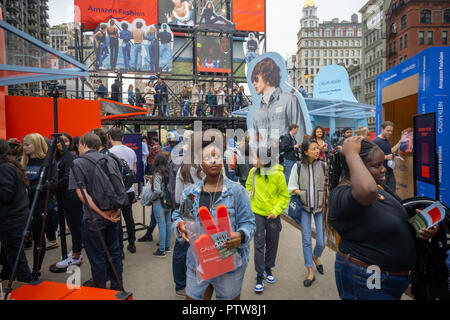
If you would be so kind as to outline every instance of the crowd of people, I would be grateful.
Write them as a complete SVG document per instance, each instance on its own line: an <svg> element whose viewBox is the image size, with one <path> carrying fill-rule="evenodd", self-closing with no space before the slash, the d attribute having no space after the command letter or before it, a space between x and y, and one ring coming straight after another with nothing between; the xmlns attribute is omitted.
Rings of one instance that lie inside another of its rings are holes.
<svg viewBox="0 0 450 320"><path fill-rule="evenodd" d="M58 145L57 161L52 171L50 194L60 200L72 237L72 249L67 258L57 263L60 268L82 264L84 250L89 259L92 278L83 285L104 288L123 289L124 238L121 223L121 214L126 224L128 253L136 253L135 242L152 242L154 229L158 228L158 244L153 256L165 259L172 251L172 269L176 295L194 300L211 299L214 291L218 299L240 299L243 281L250 257L250 243L254 244L255 293L263 293L265 283L276 284L276 262L282 224L281 217L293 201L298 202L297 212L301 227L304 264L306 275L302 286L311 288L316 278L314 267L321 276L328 271L320 260L328 241L335 241L337 249L334 270L337 290L341 299L400 299L409 285L423 282L424 265L427 255L416 250L418 244L444 252L443 261L434 260L433 264L444 264L427 288L440 286L436 279L442 280L446 290L450 262L448 244L448 220L429 229L421 229L417 237L408 220L412 213L403 206L387 168L399 145L391 146L390 141L394 128L393 122L383 122L380 136L370 141L367 128L359 128L354 136L352 128L345 128L339 134L328 137L325 129L319 126L301 140L296 142L297 124L291 124L288 133L280 138L279 152L266 145L252 143L247 136L239 142L220 133L212 139L206 139L203 133L187 131L181 136L175 130L167 133L167 144L163 149L159 137L143 138L143 159L137 159L134 151L123 144L123 131L116 127L109 130L96 129L76 139L63 133ZM19 255L16 279L25 282L40 279L40 271L46 250L55 247L58 227L57 210L45 205L45 192L39 193L29 232L33 255L32 272L23 251L17 252L50 141L39 134L34 133L23 137L23 146L19 139L0 140L0 230L2 279L9 279L15 259ZM224 246L239 257L239 263L234 262L233 270L211 278L199 280L198 258L193 247L192 219L198 219L200 211L206 209L216 221L224 205L228 213L230 230ZM132 205L139 199L143 205L151 206L151 221L144 236L137 240ZM137 161L142 161L147 184L137 192L126 180L128 175L134 178ZM367 284L372 274L370 266L378 266L381 279L380 287L373 291ZM433 248L443 237L446 246ZM316 242L313 249L313 222L315 226ZM100 165L107 171L108 175L101 175ZM108 199L106 190L115 196ZM43 220L43 211L47 211L47 219ZM149 197L142 203L147 192ZM103 236L104 248L99 235Z"/></svg>
<svg viewBox="0 0 450 320"><path fill-rule="evenodd" d="M223 87L210 87L206 93L199 84L195 84L191 90L185 85L180 95L173 95L173 100L177 101L181 109L183 117L204 117L208 116L217 117L230 117L232 112L239 110L249 105L248 99L245 95L243 87L235 88L230 93L226 93ZM169 105L169 91L166 83L161 77L156 82L152 81L147 82L143 92L138 88L130 84L127 90L127 102L129 105L143 107L148 110L147 116L171 116ZM107 89L100 78L97 82L98 87L95 92L98 98L107 99L123 103L123 96L119 80L117 78L111 86L111 92L109 95Z"/></svg>

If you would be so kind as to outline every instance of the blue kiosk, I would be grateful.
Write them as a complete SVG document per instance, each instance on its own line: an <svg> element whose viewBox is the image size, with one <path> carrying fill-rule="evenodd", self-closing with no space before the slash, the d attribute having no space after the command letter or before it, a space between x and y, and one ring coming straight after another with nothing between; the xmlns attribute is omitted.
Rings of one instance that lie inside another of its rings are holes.
<svg viewBox="0 0 450 320"><path fill-rule="evenodd" d="M414 153L404 155L405 161L399 161L394 171L397 179L397 192L401 198L413 196L425 196L438 199L446 205L450 205L450 129L447 125L450 121L450 112L445 110L450 104L450 47L432 47L407 60L377 77L376 120L376 130L379 135L381 122L387 120L395 123L394 135L390 142L395 143L400 139L402 129L414 128Z"/></svg>

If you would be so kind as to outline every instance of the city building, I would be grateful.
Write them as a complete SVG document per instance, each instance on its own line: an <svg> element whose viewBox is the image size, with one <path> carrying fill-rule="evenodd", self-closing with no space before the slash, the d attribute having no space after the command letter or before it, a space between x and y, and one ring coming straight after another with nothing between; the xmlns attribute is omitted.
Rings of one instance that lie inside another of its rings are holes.
<svg viewBox="0 0 450 320"><path fill-rule="evenodd" d="M341 21L337 18L320 23L317 13L318 8L313 0L307 0L302 11L302 17L300 21L300 31L298 32L297 53L297 58L299 71L297 77L298 81L297 88L302 86L310 97L313 91L314 78L322 67L335 64L339 64L347 68L353 65L357 65L361 64L362 54L362 27L357 14L352 15L351 21ZM309 77L305 77L307 73Z"/></svg>
<svg viewBox="0 0 450 320"><path fill-rule="evenodd" d="M363 44L362 55L363 57L361 65L362 83L363 94L360 101L372 105L376 105L376 77L386 70L386 22L385 17L390 4L391 0L369 0L360 10L362 17L362 28Z"/></svg>
<svg viewBox="0 0 450 320"><path fill-rule="evenodd" d="M448 38L450 30L450 1L446 0L396 0L391 2L386 17L386 24L387 42L386 46L387 56L386 67L389 69L411 57L430 47L437 46L446 46L450 44Z"/></svg>
<svg viewBox="0 0 450 320"><path fill-rule="evenodd" d="M2 19L11 25L43 42L48 44L49 23L48 22L49 17L48 12L48 0L1 0L3 11L3 15Z"/></svg>
<svg viewBox="0 0 450 320"><path fill-rule="evenodd" d="M361 103L363 94L362 89L362 70L361 65L353 65L349 67L348 67L347 71L348 71L350 86L354 96L357 100L357 101Z"/></svg>

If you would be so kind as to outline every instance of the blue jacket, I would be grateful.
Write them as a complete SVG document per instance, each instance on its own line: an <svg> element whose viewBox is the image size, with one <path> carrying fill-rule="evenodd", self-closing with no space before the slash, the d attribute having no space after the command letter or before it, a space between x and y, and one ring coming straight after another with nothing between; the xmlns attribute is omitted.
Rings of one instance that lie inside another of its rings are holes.
<svg viewBox="0 0 450 320"><path fill-rule="evenodd" d="M242 266L246 267L249 261L250 247L250 243L254 235L256 229L255 218L251 208L248 192L243 188L241 184L232 181L224 177L222 194L217 200L214 205L214 209L211 214L216 223L216 209L218 205L222 204L226 206L230 220L231 232L237 232L241 230L245 233L245 242L240 245L237 250L242 259ZM180 201L180 205L192 193L194 197L193 207L194 215L199 224L201 225L198 215L200 194L204 184L205 178L203 180L186 188L183 192ZM180 216L180 207L172 213L173 225L178 241L183 241L177 228L178 224L182 220ZM195 259L190 249L187 254L186 264L191 270L195 270ZM202 232L204 230L202 225Z"/></svg>

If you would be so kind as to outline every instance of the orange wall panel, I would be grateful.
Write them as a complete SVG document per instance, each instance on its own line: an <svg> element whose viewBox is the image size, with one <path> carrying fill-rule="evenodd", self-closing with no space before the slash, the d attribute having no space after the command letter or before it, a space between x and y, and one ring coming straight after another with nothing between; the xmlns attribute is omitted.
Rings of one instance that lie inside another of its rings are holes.
<svg viewBox="0 0 450 320"><path fill-rule="evenodd" d="M21 138L27 134L36 132L48 137L54 132L53 109L53 98L10 96L6 96L6 134L7 138ZM72 136L79 136L95 128L101 127L101 121L100 102L95 100L58 99L58 132L68 132Z"/></svg>

